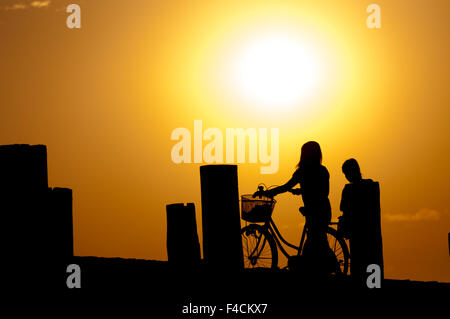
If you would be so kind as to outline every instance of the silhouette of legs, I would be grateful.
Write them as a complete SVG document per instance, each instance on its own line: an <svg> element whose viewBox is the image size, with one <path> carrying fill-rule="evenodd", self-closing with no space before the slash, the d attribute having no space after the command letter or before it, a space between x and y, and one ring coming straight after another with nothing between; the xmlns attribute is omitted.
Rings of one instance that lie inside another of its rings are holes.
<svg viewBox="0 0 450 319"><path fill-rule="evenodd" d="M319 276L324 276L332 272L335 272L338 265L335 256L328 244L326 231L328 226L328 221L323 222L313 222L309 223L308 232L303 253L305 257L309 272L312 274Z"/></svg>

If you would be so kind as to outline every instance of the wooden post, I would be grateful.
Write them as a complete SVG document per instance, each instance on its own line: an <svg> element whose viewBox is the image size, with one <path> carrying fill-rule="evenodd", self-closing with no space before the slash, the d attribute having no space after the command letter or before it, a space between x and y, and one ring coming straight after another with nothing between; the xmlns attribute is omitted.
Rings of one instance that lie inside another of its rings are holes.
<svg viewBox="0 0 450 319"><path fill-rule="evenodd" d="M200 248L197 230L195 211L195 207L193 203L188 203L186 206L180 202L176 204L171 204L166 206L167 220L167 248L168 260L171 265L181 268L199 267L200 259Z"/></svg>
<svg viewBox="0 0 450 319"><path fill-rule="evenodd" d="M74 253L73 240L73 233L72 194L72 190L67 188L53 188L49 194L49 210L48 214L51 220L47 226L51 228L46 230L52 235L50 239L49 248L51 248L53 254L61 257L64 259L72 258Z"/></svg>
<svg viewBox="0 0 450 319"><path fill-rule="evenodd" d="M202 216L203 236L203 253L205 264L211 269L216 269L227 271L237 271L243 268L243 261L242 242L240 230L239 196L238 191L238 178L236 165L206 165L200 167L201 183Z"/></svg>
<svg viewBox="0 0 450 319"><path fill-rule="evenodd" d="M0 169L1 171L0 188L16 188L36 190L45 190L48 188L47 165L47 151L45 145L35 145L18 144L14 145L6 145L0 146Z"/></svg>
<svg viewBox="0 0 450 319"><path fill-rule="evenodd" d="M48 286L54 284L65 286L66 264L73 255L72 191L68 189L57 188L53 189L48 188L47 165L47 153L45 145L5 145L0 147L0 207L3 219L1 231L2 252L5 262L9 279L20 285L30 285L39 286L44 284ZM38 275L30 281L29 274L31 270Z"/></svg>
<svg viewBox="0 0 450 319"><path fill-rule="evenodd" d="M0 210L2 211L3 225L1 230L3 246L3 254L13 259L37 257L41 250L40 243L42 239L42 234L47 230L41 228L44 217L45 211L48 187L47 168L47 157L46 146L42 145L30 146L32 145L15 144L17 145L4 145L0 146Z"/></svg>
<svg viewBox="0 0 450 319"><path fill-rule="evenodd" d="M2 145L0 149L0 209L3 218L0 232L2 255L4 260L5 272L10 280L18 286L25 285L29 282L28 272L32 269L35 273L39 273L39 278L47 278L44 273L49 264L45 246L48 230L46 222L48 186L47 169L47 156L46 145ZM36 281L32 285L40 285Z"/></svg>

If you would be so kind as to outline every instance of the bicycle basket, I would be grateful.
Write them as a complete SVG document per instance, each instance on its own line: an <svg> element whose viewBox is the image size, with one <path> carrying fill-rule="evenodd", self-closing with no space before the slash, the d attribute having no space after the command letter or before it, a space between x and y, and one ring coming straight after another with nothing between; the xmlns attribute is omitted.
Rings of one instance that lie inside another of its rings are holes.
<svg viewBox="0 0 450 319"><path fill-rule="evenodd" d="M253 198L252 195L241 195L241 209L242 219L249 222L259 223L260 222L265 222L270 219L272 213L276 202L274 199L266 197L260 197Z"/></svg>

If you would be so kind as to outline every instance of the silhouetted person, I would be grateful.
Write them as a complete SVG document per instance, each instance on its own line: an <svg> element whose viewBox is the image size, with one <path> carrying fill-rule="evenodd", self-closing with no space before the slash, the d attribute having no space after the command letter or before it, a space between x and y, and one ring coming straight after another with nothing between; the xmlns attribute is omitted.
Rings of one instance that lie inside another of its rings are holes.
<svg viewBox="0 0 450 319"><path fill-rule="evenodd" d="M363 179L358 162L352 158L343 163L342 170L347 179L350 183L345 185L342 194L340 209L344 214L339 218L342 224L344 236L350 240L351 270L352 277L363 282L367 275L366 270L368 265L374 263L383 268L382 256L380 214L379 191L379 184L370 179Z"/></svg>
<svg viewBox="0 0 450 319"><path fill-rule="evenodd" d="M331 219L331 206L328 198L329 192L329 171L321 164L322 160L322 154L320 146L317 142L311 141L306 143L302 146L300 160L292 177L288 182L281 186L263 192L263 196L273 197L284 192L291 191L293 194L302 195L304 206L301 210L302 214L306 217L307 233L307 237L304 248L303 253L308 263L312 265L311 269L318 273L322 273L331 272L336 270L336 259L328 244L326 232L329 223ZM301 189L292 189L298 184L300 184Z"/></svg>

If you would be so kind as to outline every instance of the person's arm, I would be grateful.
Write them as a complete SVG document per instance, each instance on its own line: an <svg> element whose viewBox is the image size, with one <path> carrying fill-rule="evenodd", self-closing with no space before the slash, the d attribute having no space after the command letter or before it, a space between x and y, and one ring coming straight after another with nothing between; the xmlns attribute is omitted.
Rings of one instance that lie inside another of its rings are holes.
<svg viewBox="0 0 450 319"><path fill-rule="evenodd" d="M298 184L298 180L297 180L294 175L290 180L283 185L279 186L269 190L265 191L265 196L269 197L273 197L281 193L287 192L288 191Z"/></svg>
<svg viewBox="0 0 450 319"><path fill-rule="evenodd" d="M294 195L302 195L302 193L303 193L301 188L293 188L288 191Z"/></svg>

